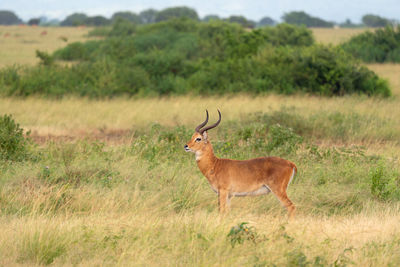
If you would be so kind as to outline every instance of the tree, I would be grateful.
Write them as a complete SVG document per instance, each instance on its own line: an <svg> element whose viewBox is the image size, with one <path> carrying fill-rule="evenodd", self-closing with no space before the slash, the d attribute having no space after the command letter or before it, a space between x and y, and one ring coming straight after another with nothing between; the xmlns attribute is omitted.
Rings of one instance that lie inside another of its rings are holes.
<svg viewBox="0 0 400 267"><path fill-rule="evenodd" d="M282 18L285 22L289 24L300 25L304 25L308 27L333 27L334 23L326 21L316 17L313 17L302 11L294 11L289 13L285 13L282 17Z"/></svg>
<svg viewBox="0 0 400 267"><path fill-rule="evenodd" d="M117 18L121 18L136 24L141 24L142 22L140 16L135 13L133 13L129 11L126 11L122 12L117 12L113 14L111 20L114 22Z"/></svg>
<svg viewBox="0 0 400 267"><path fill-rule="evenodd" d="M63 26L76 26L83 25L85 24L85 20L89 17L85 14L81 13L75 13L66 17L66 19L61 22L60 25Z"/></svg>
<svg viewBox="0 0 400 267"><path fill-rule="evenodd" d="M375 15L371 14L367 14L362 17L362 21L366 26L373 27L384 27L389 24L390 24L390 21L388 19Z"/></svg>
<svg viewBox="0 0 400 267"><path fill-rule="evenodd" d="M199 20L199 18L197 12L193 9L186 7L182 6L184 7L177 7L167 8L157 13L157 15L155 19L156 22L164 21L173 18L187 18L195 20Z"/></svg>
<svg viewBox="0 0 400 267"><path fill-rule="evenodd" d="M243 16L238 16L234 15L232 16L231 16L227 19L225 19L229 22L233 23L237 23L241 25L246 28L254 28L255 26L255 22L248 20Z"/></svg>
<svg viewBox="0 0 400 267"><path fill-rule="evenodd" d="M128 36L133 34L136 30L136 24L123 18L119 17L117 17L113 23L112 28L109 34L109 36Z"/></svg>
<svg viewBox="0 0 400 267"><path fill-rule="evenodd" d="M57 19L50 19L52 20L48 20L45 22L41 21L40 24L42 26L58 26L60 25L60 21Z"/></svg>
<svg viewBox="0 0 400 267"><path fill-rule="evenodd" d="M346 19L345 22L344 22L340 24L339 23L340 27L346 28L350 28L363 27L363 25L361 24L357 24L353 23L350 19Z"/></svg>
<svg viewBox="0 0 400 267"><path fill-rule="evenodd" d="M211 15L206 15L202 20L202 21L207 22L208 22L212 20L220 20L220 17L217 15L209 14Z"/></svg>
<svg viewBox="0 0 400 267"><path fill-rule="evenodd" d="M142 23L147 24L154 23L156 20L156 18L158 11L154 9L148 9L139 13L139 17L141 18Z"/></svg>
<svg viewBox="0 0 400 267"><path fill-rule="evenodd" d="M33 18L28 21L28 25L39 25L40 23L40 18Z"/></svg>
<svg viewBox="0 0 400 267"><path fill-rule="evenodd" d="M272 26L276 24L276 21L269 17L264 17L261 19L260 20L257 25L258 26L262 27L263 26Z"/></svg>
<svg viewBox="0 0 400 267"><path fill-rule="evenodd" d="M103 26L108 25L110 24L110 20L102 16L92 16L94 17L89 17L84 20L84 24L90 26Z"/></svg>
<svg viewBox="0 0 400 267"><path fill-rule="evenodd" d="M22 23L22 20L16 16L14 12L4 10L0 10L0 25L13 25Z"/></svg>

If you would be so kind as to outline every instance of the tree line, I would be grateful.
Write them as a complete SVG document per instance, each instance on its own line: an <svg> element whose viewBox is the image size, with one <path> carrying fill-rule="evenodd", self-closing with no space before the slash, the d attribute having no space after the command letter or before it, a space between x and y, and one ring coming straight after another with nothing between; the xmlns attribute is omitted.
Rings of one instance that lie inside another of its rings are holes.
<svg viewBox="0 0 400 267"><path fill-rule="evenodd" d="M211 20L221 20L233 23L237 23L247 28L252 28L264 26L273 26L279 22L266 15L258 21L252 20L240 15L233 15L227 18L222 18L214 14L210 14L200 18L195 9L183 6L180 7L172 7L161 10L151 9L144 10L140 13L136 13L129 11L120 11L115 13L109 18L100 15L94 16L89 16L83 13L74 13L68 16L63 20L49 20L45 17L38 17L29 19L26 24L31 25L54 26L105 26L112 25L117 19L121 18L136 24L149 24L164 21L173 18L188 18L197 21L202 21L207 22ZM388 25L397 24L398 21L381 17L373 14L367 14L362 17L362 23L354 23L349 19L342 23L337 23L312 16L302 11L293 11L284 14L281 19L286 23L296 25L304 25L307 27L333 27L337 25L341 27L384 27ZM0 12L0 25L12 25L25 23L13 12L4 10Z"/></svg>

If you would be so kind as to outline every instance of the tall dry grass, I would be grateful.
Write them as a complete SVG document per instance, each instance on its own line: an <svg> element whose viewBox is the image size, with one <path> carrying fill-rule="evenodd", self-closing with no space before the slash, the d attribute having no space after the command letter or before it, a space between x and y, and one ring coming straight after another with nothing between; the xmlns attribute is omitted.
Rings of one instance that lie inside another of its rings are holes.
<svg viewBox="0 0 400 267"><path fill-rule="evenodd" d="M322 118L342 114L354 117L353 121L360 119L375 121L375 123L362 122L364 129L352 140L350 136L349 142L370 145L378 150L386 136L391 136L400 130L400 105L397 97L390 99L378 99L355 96L339 98L326 98L302 96L278 96L274 95L254 97L242 95L244 96L220 97L193 97L189 96L165 98L131 99L94 100L71 98L56 101L38 98L19 99L13 98L6 98L0 99L0 113L10 114L27 130L31 130L34 135L43 136L68 136L76 138L83 137L101 132L134 131L145 129L155 123L168 126L184 125L188 127L193 127L203 118L205 109L211 111L211 119L217 117L216 112L217 108L221 110L223 115L223 121L244 120L250 115L258 112L267 113L287 110L290 114L294 112L305 119L318 115ZM325 143L329 140L329 136L322 139ZM381 120L381 127L376 126ZM384 145L382 151L388 148ZM317 123L322 123L320 118Z"/></svg>
<svg viewBox="0 0 400 267"><path fill-rule="evenodd" d="M351 37L369 30L370 31L374 30L373 29L367 28L313 28L311 29L315 37L316 41L322 43L327 44L331 44L336 45L344 42L351 38Z"/></svg>
<svg viewBox="0 0 400 267"><path fill-rule="evenodd" d="M256 215L251 212L252 205L245 205L222 218L215 211L209 212L198 210L193 213L163 214L156 207L113 210L121 205L116 197L112 206L108 198L101 211L78 214L68 214L56 216L24 216L23 218L5 217L1 218L0 249L2 255L0 262L3 266L24 265L42 265L46 264L91 266L95 265L144 266L269 266L274 264L278 266L325 266L329 265L344 266L395 266L399 264L400 232L398 228L399 214L399 207L386 208L352 216L336 216L332 217L301 215L289 223L282 215L272 212ZM255 242L247 240L232 247L228 234L230 229L241 222L248 222L257 236ZM90 204L99 206L94 199Z"/></svg>

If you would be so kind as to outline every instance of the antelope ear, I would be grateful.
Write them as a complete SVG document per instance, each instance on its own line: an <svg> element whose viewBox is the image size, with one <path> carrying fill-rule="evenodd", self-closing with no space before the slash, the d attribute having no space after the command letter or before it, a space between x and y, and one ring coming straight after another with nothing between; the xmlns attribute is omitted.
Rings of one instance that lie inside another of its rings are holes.
<svg viewBox="0 0 400 267"><path fill-rule="evenodd" d="M203 134L203 139L206 144L208 140L208 135L206 130Z"/></svg>

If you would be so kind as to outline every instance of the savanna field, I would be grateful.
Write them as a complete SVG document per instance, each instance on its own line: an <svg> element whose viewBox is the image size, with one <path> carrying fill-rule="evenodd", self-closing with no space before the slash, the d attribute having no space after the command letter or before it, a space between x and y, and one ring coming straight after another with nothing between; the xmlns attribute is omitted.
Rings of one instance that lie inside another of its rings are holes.
<svg viewBox="0 0 400 267"><path fill-rule="evenodd" d="M392 94L388 97L351 94L340 96L318 96L304 92L296 94L255 94L235 91L224 94L176 94L156 96L149 94L106 98L81 97L73 94L62 97L48 97L38 94L2 95L0 102L1 125L6 125L17 132L13 138L15 150L10 149L0 155L0 266L64 265L69 266L348 266L400 266L400 142L400 65L395 63L362 63L387 81ZM289 221L285 210L273 195L232 199L230 212L224 216L219 215L217 197L197 167L193 154L186 153L183 147L190 138L196 126L204 120L206 108L210 113L210 123L217 120L217 107L222 113L222 124L209 132L216 156L223 158L244 159L262 156L279 156L297 164L298 172L288 189L288 195L297 207L296 217ZM99 40L103 37L88 37L91 28L10 27L0 27L0 66L4 68L16 64L31 66L45 62L34 55L36 50L51 53L75 41ZM338 45L366 29L312 29L316 43ZM62 61L59 65L74 65L74 62ZM0 132L0 138L6 139L4 132Z"/></svg>

